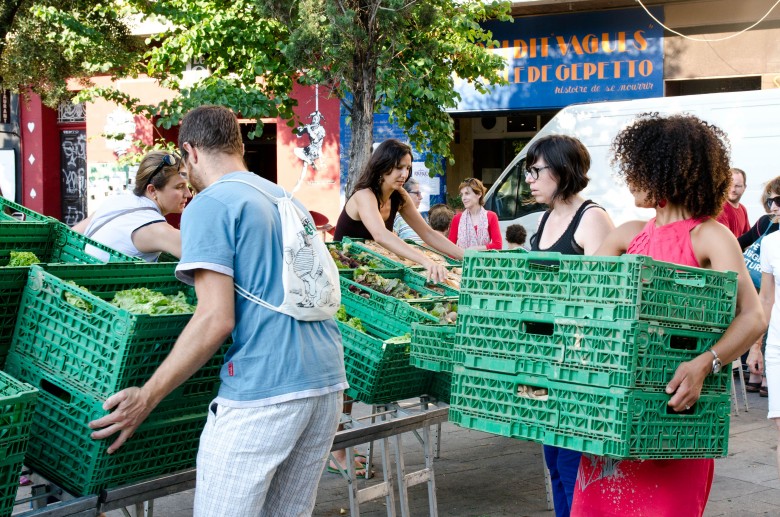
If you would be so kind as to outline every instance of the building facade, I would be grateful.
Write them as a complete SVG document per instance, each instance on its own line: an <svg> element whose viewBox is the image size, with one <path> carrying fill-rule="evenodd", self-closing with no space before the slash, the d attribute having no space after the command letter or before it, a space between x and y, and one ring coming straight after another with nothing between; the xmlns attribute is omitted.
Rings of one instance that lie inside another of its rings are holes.
<svg viewBox="0 0 780 517"><path fill-rule="evenodd" d="M780 88L780 10L770 11L773 0L645 0L642 7L629 0L540 0L513 2L514 23L486 22L502 46L495 50L505 58L507 85L495 88L489 95L474 95L466 85L457 85L463 101L451 114L457 128L452 146L455 162L442 177L428 178L420 157L416 157L415 175L422 181L427 204L457 197L457 185L465 177L477 177L489 187L521 147L560 109L572 103L756 89ZM35 95L26 100L3 94L0 124L0 187L6 197L71 224L87 215L112 193L131 187L134 170L117 162L135 140L151 142L155 135L176 142L177 129L165 130L106 101L49 110ZM293 95L299 100L297 115L305 126L292 130L284 120L265 119L262 137L244 140L249 169L289 189L301 182L297 195L308 207L335 222L340 206L350 132L338 101L319 89L297 87ZM113 85L144 102L158 102L174 94L146 78L119 81ZM404 136L378 114L375 141ZM255 129L251 121L241 121L245 135ZM188 73L205 73L195 63ZM99 86L108 84L109 78L95 78ZM760 23L746 32L738 33L766 16Z"/></svg>

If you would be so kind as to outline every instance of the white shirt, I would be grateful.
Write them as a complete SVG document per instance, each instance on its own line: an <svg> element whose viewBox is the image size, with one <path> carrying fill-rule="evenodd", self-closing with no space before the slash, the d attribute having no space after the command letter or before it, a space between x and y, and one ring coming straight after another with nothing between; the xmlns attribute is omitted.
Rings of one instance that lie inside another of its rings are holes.
<svg viewBox="0 0 780 517"><path fill-rule="evenodd" d="M148 253L138 250L133 243L132 236L135 231L149 224L166 221L156 203L152 200L144 196L137 196L132 193L124 193L112 197L105 202L92 217L91 222L85 231L85 235L122 253L151 262L156 262L161 252ZM85 251L91 255L103 261L108 261L109 257L107 253L92 246L86 246Z"/></svg>
<svg viewBox="0 0 780 517"><path fill-rule="evenodd" d="M761 260L761 269L762 273L768 273L773 275L775 286L775 297L770 319L767 337L767 343L780 344L780 232L774 232L763 237L760 248Z"/></svg>

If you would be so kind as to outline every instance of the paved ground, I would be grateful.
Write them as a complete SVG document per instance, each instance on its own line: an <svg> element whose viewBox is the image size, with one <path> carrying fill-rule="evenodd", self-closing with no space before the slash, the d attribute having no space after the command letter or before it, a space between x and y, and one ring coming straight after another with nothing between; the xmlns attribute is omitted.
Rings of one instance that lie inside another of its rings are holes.
<svg viewBox="0 0 780 517"><path fill-rule="evenodd" d="M448 423L443 425L440 458L434 462L439 515L450 517L484 517L513 516L552 517L554 512L547 511L540 445L462 429ZM771 422L766 420L767 399L748 393L750 409L747 413L742 405L739 416L732 416L729 456L716 460L715 479L705 517L780 515L780 482L776 466L777 432ZM348 485L339 475L325 473L319 487L314 516L327 517L349 515ZM155 501L154 514L159 517L189 517L192 513L192 492L184 492ZM423 463L422 447L412 435L404 435L404 447L407 472L421 467ZM417 516L428 515L427 491L423 485L410 488L411 514ZM384 499L362 503L360 515L366 517L387 516ZM375 484L381 476L381 466L377 465L374 470L379 476L371 480L358 482L361 488ZM111 511L107 517L121 517L121 511ZM356 413L366 412L365 406L356 404ZM396 508L400 516L398 502Z"/></svg>

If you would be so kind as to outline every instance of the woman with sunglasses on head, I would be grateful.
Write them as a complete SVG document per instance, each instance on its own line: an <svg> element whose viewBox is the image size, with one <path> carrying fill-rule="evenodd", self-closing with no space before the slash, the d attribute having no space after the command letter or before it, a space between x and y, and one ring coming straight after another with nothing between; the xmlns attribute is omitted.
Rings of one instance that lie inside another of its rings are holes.
<svg viewBox="0 0 780 517"><path fill-rule="evenodd" d="M181 242L180 231L166 222L165 215L181 213L192 195L182 168L182 161L177 155L162 151L152 151L144 156L137 171L134 191L110 197L94 214L74 225L73 229L99 242L133 257L138 257L154 263L162 252L167 252L179 258L181 254ZM102 251L87 248L87 252L101 259Z"/></svg>
<svg viewBox="0 0 780 517"><path fill-rule="evenodd" d="M579 194L589 183L590 155L586 148L578 139L563 135L549 135L529 145L526 158L526 180L530 187L531 194L538 203L548 204L549 208L542 217L537 230L530 240L531 251L557 252L568 255L592 255L599 247L608 233L614 229L612 221L603 208ZM543 449L552 484L556 517L567 517L570 512L581 452L545 445Z"/></svg>
<svg viewBox="0 0 780 517"><path fill-rule="evenodd" d="M743 252L760 238L778 231L780 218L780 177L776 177L767 183L762 193L762 204L767 212L767 214L759 218L750 230L738 238L739 243ZM761 397L768 397L767 380L765 374L765 367L764 356L766 352L766 333L752 348L745 363L750 367L750 377L746 387L747 392L758 392Z"/></svg>
<svg viewBox="0 0 780 517"><path fill-rule="evenodd" d="M609 234L596 254L614 256L626 253L644 255L657 260L718 271L737 271L736 314L730 325L714 345L688 361L680 363L666 385L669 410L675 412L695 411L705 378L727 367L754 343L766 326L765 318L737 241L729 229L715 220L726 198L731 181L728 144L723 131L691 115L660 116L654 113L643 115L619 133L612 144L613 162L626 182L637 207L655 209L656 216L649 221L634 221L625 223ZM616 516L651 515L661 517L702 516L713 480L714 464L713 459L619 460L583 453L574 496L573 516Z"/></svg>
<svg viewBox="0 0 780 517"><path fill-rule="evenodd" d="M502 235L499 225L497 214L484 208L486 189L480 180L473 178L468 178L459 184L459 192L464 208L463 212L456 214L452 221L450 230L449 239L463 249L481 250L502 249Z"/></svg>
<svg viewBox="0 0 780 517"><path fill-rule="evenodd" d="M338 241L348 237L373 240L395 254L418 263L426 268L426 277L435 282L445 281L448 273L444 266L437 264L393 233L394 219L398 213L424 243L441 252L457 259L463 259L463 251L441 234L431 229L418 211L410 195L403 187L411 175L412 163L412 150L410 146L395 139L387 139L374 150L365 169L355 185L353 194L348 198L336 224L334 239Z"/></svg>

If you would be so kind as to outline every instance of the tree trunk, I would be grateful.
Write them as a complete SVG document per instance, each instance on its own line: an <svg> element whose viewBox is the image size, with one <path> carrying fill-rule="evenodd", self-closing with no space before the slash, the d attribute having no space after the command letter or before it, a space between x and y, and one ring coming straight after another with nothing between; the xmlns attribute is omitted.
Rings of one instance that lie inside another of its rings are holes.
<svg viewBox="0 0 780 517"><path fill-rule="evenodd" d="M375 15L380 2L376 1L370 1L359 5L357 23L364 27L368 36L364 39L356 42L356 47L354 51L352 73L350 88L353 93L353 99L351 116L352 134L349 150L348 178L345 193L347 197L351 195L355 184L367 165L372 152L373 138L373 117L375 105L377 79L376 36L377 38Z"/></svg>

